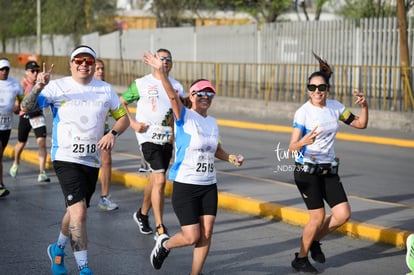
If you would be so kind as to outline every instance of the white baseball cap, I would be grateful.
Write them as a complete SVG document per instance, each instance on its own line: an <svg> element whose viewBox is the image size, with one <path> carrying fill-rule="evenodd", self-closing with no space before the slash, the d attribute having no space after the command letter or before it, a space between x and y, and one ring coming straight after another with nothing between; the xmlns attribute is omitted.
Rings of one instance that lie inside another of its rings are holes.
<svg viewBox="0 0 414 275"><path fill-rule="evenodd" d="M72 51L70 60L72 61L76 56L82 53L85 53L91 55L96 61L96 54L94 50L88 46L84 45L80 45L82 46L79 46Z"/></svg>
<svg viewBox="0 0 414 275"><path fill-rule="evenodd" d="M10 67L10 63L9 61L5 59L1 59L0 62L0 69L4 68L5 67L11 68Z"/></svg>

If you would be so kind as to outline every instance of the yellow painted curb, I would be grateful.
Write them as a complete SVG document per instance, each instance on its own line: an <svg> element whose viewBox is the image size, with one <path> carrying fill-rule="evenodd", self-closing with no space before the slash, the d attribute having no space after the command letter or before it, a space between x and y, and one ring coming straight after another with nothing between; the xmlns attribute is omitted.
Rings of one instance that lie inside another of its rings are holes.
<svg viewBox="0 0 414 275"><path fill-rule="evenodd" d="M375 136L360 135L354 134L344 133L338 132L336 137L341 140L354 141L359 142L379 144L396 146L401 147L414 148L414 140L399 139L393 138L387 138ZM223 126L237 128L275 132L291 133L293 127L275 125L255 123L246 122L230 120L218 119L217 120L218 125Z"/></svg>
<svg viewBox="0 0 414 275"><path fill-rule="evenodd" d="M221 192L223 193L219 193L219 207L224 209L265 218L279 220L286 223L299 226L304 226L308 221L309 217L306 210L285 206L275 203L270 203L242 196ZM335 231L354 238L362 238L376 242L380 242L392 245L402 249L406 246L405 242L407 238L412 232L398 229L384 227L350 220Z"/></svg>
<svg viewBox="0 0 414 275"><path fill-rule="evenodd" d="M270 219L279 220L285 223L303 227L308 222L309 216L306 210L290 207L275 203L270 203L254 199L247 197L224 192L219 192L218 197L218 208L225 209L231 211ZM362 238L376 242L386 243L401 248L405 248L405 244L406 238L412 233L407 231L379 226L355 221L349 221L335 231L354 238ZM123 184L127 187L139 190L144 190L148 182L147 176L121 172L114 169L112 179L115 182ZM171 196L172 192L172 182L167 180L165 192L165 196Z"/></svg>
<svg viewBox="0 0 414 275"><path fill-rule="evenodd" d="M25 161L32 164L38 165L38 154L36 151L30 150L23 150L23 151L20 158L21 161ZM4 151L4 157L8 157L9 158L14 159L14 147L7 145ZM53 168L50 155L48 153L45 166L46 169L50 169Z"/></svg>

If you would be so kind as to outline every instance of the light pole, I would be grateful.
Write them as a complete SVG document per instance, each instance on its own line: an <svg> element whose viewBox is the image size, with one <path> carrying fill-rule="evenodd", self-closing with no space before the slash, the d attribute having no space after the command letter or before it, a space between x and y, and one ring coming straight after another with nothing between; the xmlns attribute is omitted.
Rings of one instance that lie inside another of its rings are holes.
<svg viewBox="0 0 414 275"><path fill-rule="evenodd" d="M42 53L42 42L41 25L41 0L37 0L37 29L36 33L37 37L37 49L36 54L40 56Z"/></svg>

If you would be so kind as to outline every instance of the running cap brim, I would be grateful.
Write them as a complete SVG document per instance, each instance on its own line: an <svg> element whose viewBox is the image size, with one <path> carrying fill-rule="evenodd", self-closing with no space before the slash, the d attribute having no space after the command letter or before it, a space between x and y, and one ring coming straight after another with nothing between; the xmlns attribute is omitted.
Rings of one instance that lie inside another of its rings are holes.
<svg viewBox="0 0 414 275"><path fill-rule="evenodd" d="M199 81L192 86L190 88L190 92L191 94L195 92L201 91L208 88L209 89L210 89L215 95L216 91L212 84L207 80L202 80L200 81Z"/></svg>
<svg viewBox="0 0 414 275"><path fill-rule="evenodd" d="M91 55L96 61L96 54L91 48L83 46L77 48L72 52L71 56L71 60L70 58L71 62L76 56L80 54L85 53Z"/></svg>
<svg viewBox="0 0 414 275"><path fill-rule="evenodd" d="M8 60L4 59L0 60L0 69L7 67L10 68L10 62Z"/></svg>

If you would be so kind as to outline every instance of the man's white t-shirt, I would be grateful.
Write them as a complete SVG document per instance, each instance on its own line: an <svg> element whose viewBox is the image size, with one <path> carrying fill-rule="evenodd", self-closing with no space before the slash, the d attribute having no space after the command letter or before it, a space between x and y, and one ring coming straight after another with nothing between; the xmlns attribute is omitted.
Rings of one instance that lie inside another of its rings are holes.
<svg viewBox="0 0 414 275"><path fill-rule="evenodd" d="M139 144L146 142L149 142L157 144L163 144L171 142L172 132L172 128L168 121L173 121L173 115L170 101L164 88L161 81L155 78L151 73L141 78L135 80L131 85L128 90L121 95L126 102L130 103L137 101L136 121L150 125L146 132L142 133L136 133ZM184 97L184 93L182 84L169 76L169 79L175 91L180 97Z"/></svg>
<svg viewBox="0 0 414 275"><path fill-rule="evenodd" d="M97 144L104 134L104 130L105 120L109 110L116 111L122 106L118 96L110 84L94 78L86 85L82 85L74 81L72 77L65 77L60 79L51 81L42 91L38 98L38 102L41 108L50 106L53 114L52 142L51 155L52 161L57 160L77 163L93 167L100 167L100 153Z"/></svg>
<svg viewBox="0 0 414 275"><path fill-rule="evenodd" d="M14 105L16 97L23 94L23 89L17 79L10 77L6 80L0 80L0 130L8 130L12 129L12 122Z"/></svg>

